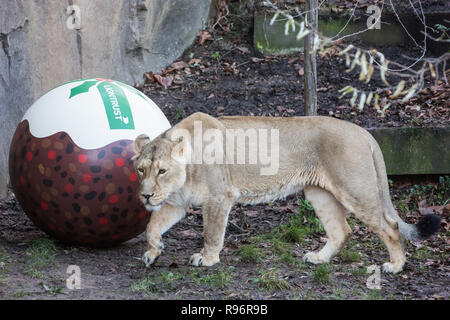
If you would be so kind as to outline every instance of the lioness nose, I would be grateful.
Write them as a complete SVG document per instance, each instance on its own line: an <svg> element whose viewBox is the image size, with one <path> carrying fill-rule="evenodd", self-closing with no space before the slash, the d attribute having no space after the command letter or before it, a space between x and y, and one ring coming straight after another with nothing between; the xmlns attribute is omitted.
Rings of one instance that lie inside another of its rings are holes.
<svg viewBox="0 0 450 320"><path fill-rule="evenodd" d="M155 193L151 193L149 194L142 194L143 197L147 200L149 200L154 194Z"/></svg>

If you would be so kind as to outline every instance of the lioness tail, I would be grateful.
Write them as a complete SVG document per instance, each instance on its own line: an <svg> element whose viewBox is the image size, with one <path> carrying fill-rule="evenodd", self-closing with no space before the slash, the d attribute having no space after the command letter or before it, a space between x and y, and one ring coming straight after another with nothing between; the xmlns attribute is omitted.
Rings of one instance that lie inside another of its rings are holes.
<svg viewBox="0 0 450 320"><path fill-rule="evenodd" d="M383 203L383 210L386 221L395 229L397 224L401 235L411 241L423 240L429 237L437 231L440 227L440 217L433 214L424 215L417 224L409 224L403 221L399 216L392 203L390 195L384 159L380 147L374 138L370 134L371 146L375 168L377 176L379 192Z"/></svg>

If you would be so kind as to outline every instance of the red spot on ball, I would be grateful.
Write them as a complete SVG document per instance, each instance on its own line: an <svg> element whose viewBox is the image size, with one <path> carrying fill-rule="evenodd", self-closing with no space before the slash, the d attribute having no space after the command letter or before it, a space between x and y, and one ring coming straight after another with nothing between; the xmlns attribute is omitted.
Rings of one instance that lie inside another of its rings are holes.
<svg viewBox="0 0 450 320"><path fill-rule="evenodd" d="M147 216L147 212L144 210L139 213L139 218L145 218Z"/></svg>
<svg viewBox="0 0 450 320"><path fill-rule="evenodd" d="M108 219L106 218L101 218L98 220L99 224L104 225L108 223Z"/></svg>
<svg viewBox="0 0 450 320"><path fill-rule="evenodd" d="M50 150L48 153L48 159L53 160L56 158L56 152L54 150Z"/></svg>
<svg viewBox="0 0 450 320"><path fill-rule="evenodd" d="M26 183L26 181L24 177L23 176L20 176L19 180L20 178L20 183L23 185L27 184Z"/></svg>
<svg viewBox="0 0 450 320"><path fill-rule="evenodd" d="M122 167L125 163L124 159L119 157L119 159L118 157L115 161L116 166L118 167Z"/></svg>
<svg viewBox="0 0 450 320"><path fill-rule="evenodd" d="M85 154L82 154L78 155L78 162L81 163L85 163L87 160L87 156Z"/></svg>
<svg viewBox="0 0 450 320"><path fill-rule="evenodd" d="M43 210L48 210L48 204L45 202L41 202L41 204L40 205Z"/></svg>
<svg viewBox="0 0 450 320"><path fill-rule="evenodd" d="M135 173L131 173L129 178L131 182L135 182L138 178L137 174Z"/></svg>
<svg viewBox="0 0 450 320"><path fill-rule="evenodd" d="M67 193L71 193L74 189L73 185L69 183L70 184L66 184L64 188Z"/></svg>
<svg viewBox="0 0 450 320"><path fill-rule="evenodd" d="M82 180L85 182L87 182L91 181L92 178L90 174L88 173L84 173L82 176Z"/></svg>
<svg viewBox="0 0 450 320"><path fill-rule="evenodd" d="M113 204L118 202L118 196L116 195L112 195L111 197L110 195L109 202L109 203Z"/></svg>
<svg viewBox="0 0 450 320"><path fill-rule="evenodd" d="M32 160L33 156L34 155L30 152L27 152L26 155L26 160L30 162Z"/></svg>

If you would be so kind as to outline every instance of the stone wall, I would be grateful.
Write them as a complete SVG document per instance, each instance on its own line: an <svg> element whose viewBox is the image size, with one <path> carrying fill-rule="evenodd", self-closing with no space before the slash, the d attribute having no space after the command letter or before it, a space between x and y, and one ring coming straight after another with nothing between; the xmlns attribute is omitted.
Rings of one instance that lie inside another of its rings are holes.
<svg viewBox="0 0 450 320"><path fill-rule="evenodd" d="M7 163L10 142L15 129L27 108L39 97L54 87L65 82L80 78L99 77L110 78L130 84L141 82L144 71L158 72L179 57L182 53L195 39L197 31L203 28L208 18L211 0L67 0L63 1L43 0L9 0L0 2L0 198L5 195L8 176Z"/></svg>

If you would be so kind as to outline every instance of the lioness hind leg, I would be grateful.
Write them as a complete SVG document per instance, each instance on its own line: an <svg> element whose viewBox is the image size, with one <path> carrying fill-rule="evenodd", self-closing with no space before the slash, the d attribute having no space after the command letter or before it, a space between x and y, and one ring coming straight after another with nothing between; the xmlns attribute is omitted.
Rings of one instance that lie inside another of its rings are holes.
<svg viewBox="0 0 450 320"><path fill-rule="evenodd" d="M341 194L342 199L341 203L349 210L353 212L356 217L364 223L376 234L382 239L388 250L390 257L390 262L384 263L383 268L384 272L396 273L401 272L406 261L405 253L402 245L400 241L400 234L398 228L394 228L387 222L383 212L383 207L376 197L368 198L364 199L366 201L354 201L351 196L347 194ZM360 197L355 197L358 199L363 199L362 194ZM367 197L371 195L363 195ZM374 196L377 194L371 194Z"/></svg>
<svg viewBox="0 0 450 320"><path fill-rule="evenodd" d="M351 234L351 229L347 223L345 216L345 211L343 207L330 192L318 187L307 186L304 191L306 199L310 202L323 225L328 237L328 240L325 246L318 252L309 252L304 256L304 260L316 264L329 262L331 258L338 254L340 250L343 246L347 237Z"/></svg>
<svg viewBox="0 0 450 320"><path fill-rule="evenodd" d="M396 229L392 228L386 221L382 212L371 214L367 214L367 212L362 211L354 214L363 222L370 227L370 229L380 237L386 246L388 250L390 258L390 262L383 263L383 271L392 273L396 273L401 272L406 261L405 253L402 245L400 241L400 234L398 228ZM383 209L377 209L381 211Z"/></svg>

